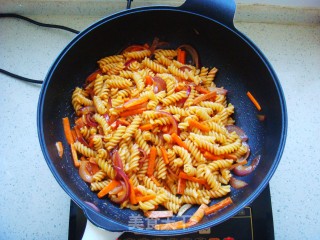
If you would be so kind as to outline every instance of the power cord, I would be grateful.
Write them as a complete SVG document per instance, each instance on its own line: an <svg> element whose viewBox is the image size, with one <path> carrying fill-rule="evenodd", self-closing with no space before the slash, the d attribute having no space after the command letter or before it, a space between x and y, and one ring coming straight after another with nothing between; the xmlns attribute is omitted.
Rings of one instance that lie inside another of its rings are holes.
<svg viewBox="0 0 320 240"><path fill-rule="evenodd" d="M27 21L38 26L52 28L54 28L71 32L77 34L79 33L79 31L68 27L59 25L42 23L29 18L24 16L12 13L0 13L0 18L15 18ZM0 68L0 73L4 74L17 79L27 82L39 84L41 84L44 82L41 80L36 80L24 77L10 72Z"/></svg>

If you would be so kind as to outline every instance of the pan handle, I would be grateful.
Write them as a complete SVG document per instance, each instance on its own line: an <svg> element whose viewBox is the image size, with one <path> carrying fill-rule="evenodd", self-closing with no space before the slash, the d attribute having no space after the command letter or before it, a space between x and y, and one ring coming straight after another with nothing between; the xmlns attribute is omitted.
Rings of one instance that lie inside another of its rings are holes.
<svg viewBox="0 0 320 240"><path fill-rule="evenodd" d="M84 213L88 220L95 225L102 228L102 222L103 223L106 223L106 219L102 218L99 214L94 211L89 210L86 208L83 209ZM111 220L109 221L108 221L106 225L104 224L103 227L105 229L108 231L113 232L124 232L130 230L125 226L121 225Z"/></svg>
<svg viewBox="0 0 320 240"><path fill-rule="evenodd" d="M236 7L235 1L233 0L186 0L184 4L182 4L179 8L203 15L219 22L231 28L234 28L233 20L235 15Z"/></svg>

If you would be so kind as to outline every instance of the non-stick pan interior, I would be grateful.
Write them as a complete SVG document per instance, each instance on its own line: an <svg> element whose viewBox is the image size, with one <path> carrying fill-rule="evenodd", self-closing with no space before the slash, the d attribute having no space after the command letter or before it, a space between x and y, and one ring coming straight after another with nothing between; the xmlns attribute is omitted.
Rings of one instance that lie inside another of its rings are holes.
<svg viewBox="0 0 320 240"><path fill-rule="evenodd" d="M120 208L106 199L98 199L95 193L91 192L88 185L80 179L77 169L73 165L68 145L65 140L61 118L68 116L71 120L75 117L71 102L71 95L74 88L78 86L82 86L87 76L97 68L96 61L103 57L119 53L123 48L132 44L137 44L151 43L155 36L171 45L167 48L175 48L182 44L190 44L197 49L203 66L219 68L216 80L217 86L228 88L228 99L235 107L235 115L236 123L248 134L251 151L250 162L256 155L261 154L261 161L254 173L242 179L248 182L249 186L240 191L232 189L231 196L235 204L215 214L207 217L198 225L183 231L193 231L220 223L233 215L256 197L266 185L279 162L283 147L286 122L285 109L281 88L273 72L270 67L251 44L234 30L228 28L202 16L169 8L148 8L120 14L113 18L107 18L94 24L73 40L57 59L50 70L40 96L38 116L39 135L45 157L51 170L59 183L72 198L83 208L89 208L83 201L94 203L101 211L100 216L108 220L97 225L108 229L107 222L111 219L126 227L132 218L143 216L142 212L138 212ZM246 95L247 90L253 93L262 106L262 111L258 112ZM56 141L62 141L65 148L65 154L62 160L58 157L55 145ZM146 231L135 227L130 230L149 234L155 234L154 230L148 228L148 223L144 218L143 223ZM262 114L266 116L266 120L262 122L258 120L256 114ZM186 213L190 216L196 207ZM167 234L171 232L166 231L156 234ZM174 230L175 234L184 232Z"/></svg>

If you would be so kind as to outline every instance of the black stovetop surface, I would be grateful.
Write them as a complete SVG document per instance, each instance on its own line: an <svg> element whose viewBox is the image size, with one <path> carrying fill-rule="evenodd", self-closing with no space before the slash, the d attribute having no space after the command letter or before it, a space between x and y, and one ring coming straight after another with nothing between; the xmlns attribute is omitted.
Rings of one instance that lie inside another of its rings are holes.
<svg viewBox="0 0 320 240"><path fill-rule="evenodd" d="M136 234L127 232L121 235L118 239L121 240L160 240L164 239L175 240L274 240L273 220L269 184L265 189L253 203L242 210L234 217L214 227L190 234L168 237L162 237ZM77 240L81 239L86 225L86 219L81 209L71 201L69 225L69 240Z"/></svg>

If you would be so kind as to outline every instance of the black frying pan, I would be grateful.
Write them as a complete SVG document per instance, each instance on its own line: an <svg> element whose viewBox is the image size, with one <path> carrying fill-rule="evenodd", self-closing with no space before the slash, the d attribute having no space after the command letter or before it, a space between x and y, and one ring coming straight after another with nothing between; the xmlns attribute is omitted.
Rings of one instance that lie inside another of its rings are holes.
<svg viewBox="0 0 320 240"><path fill-rule="evenodd" d="M264 189L276 169L283 151L286 137L287 123L287 116L285 102L282 90L276 75L268 61L256 46L245 36L236 29L233 24L235 5L234 1L216 0L188 0L180 7L149 7L130 10L118 13L100 20L83 31L69 43L57 58L50 69L43 85L38 104L38 133L42 150L49 167L58 182L76 204L80 206L89 220L99 227L112 231L131 231L139 233L154 235L162 235L185 234L216 225L228 219L254 200ZM115 54L130 44L151 42L156 36L162 41L170 42L172 49L182 44L189 44L195 47L200 54L202 66L218 67L219 72L216 78L216 84L229 90L227 99L234 104L236 111L234 115L237 124L248 134L251 151L250 162L256 155L261 154L261 160L256 170L244 179L250 185L240 190L232 190L231 194L234 204L218 212L204 218L199 224L185 230L159 231L148 228L148 223L141 212L122 209L108 200L98 199L95 193L91 192L88 186L78 175L78 171L73 165L68 146L65 140L61 119L66 116L73 120L74 112L71 103L71 95L74 88L83 84L86 77L96 69L96 61L102 57ZM262 114L266 115L266 120L262 122L257 119L257 111L246 95L247 90L251 92L258 100L262 106ZM129 229L128 224L131 217L138 218L143 217L144 228L133 227ZM55 146L55 141L62 141L66 149L63 159L59 159ZM100 212L96 211L84 202L91 202L99 208Z"/></svg>

